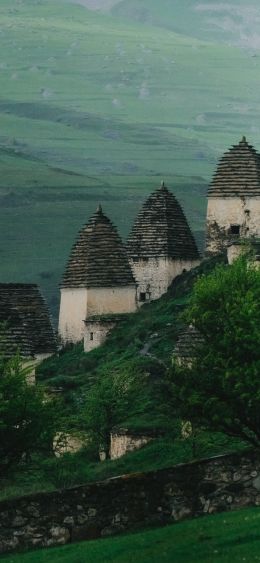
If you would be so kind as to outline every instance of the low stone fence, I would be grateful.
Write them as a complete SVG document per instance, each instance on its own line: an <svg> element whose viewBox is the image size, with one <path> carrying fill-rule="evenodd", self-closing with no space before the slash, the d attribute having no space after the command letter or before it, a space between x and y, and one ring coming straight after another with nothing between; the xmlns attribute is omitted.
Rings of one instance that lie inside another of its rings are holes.
<svg viewBox="0 0 260 563"><path fill-rule="evenodd" d="M191 463L149 473L127 475L101 482L60 491L29 496L0 503L0 553L34 547L60 545L81 540L93 539L136 529L143 526L161 525L200 515L232 510L248 506L260 506L260 452L247 451L242 454L234 454Z"/></svg>

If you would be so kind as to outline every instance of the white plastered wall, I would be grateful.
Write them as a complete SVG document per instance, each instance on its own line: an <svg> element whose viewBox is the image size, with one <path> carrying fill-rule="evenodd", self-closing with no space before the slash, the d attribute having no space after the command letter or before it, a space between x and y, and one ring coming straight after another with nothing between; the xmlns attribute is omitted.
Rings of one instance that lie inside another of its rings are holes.
<svg viewBox="0 0 260 563"><path fill-rule="evenodd" d="M84 323L87 313L87 294L88 292L86 288L70 289L65 288L61 290L60 312L59 317L59 334L63 343L76 343L82 340L84 336Z"/></svg>
<svg viewBox="0 0 260 563"><path fill-rule="evenodd" d="M85 326L84 322L89 316L112 314L117 314L134 312L137 308L136 295L136 288L134 284L130 286L109 288L97 288L61 289L61 297L59 321L59 334L63 343L76 343L84 339L85 332Z"/></svg>
<svg viewBox="0 0 260 563"><path fill-rule="evenodd" d="M136 300L136 289L135 285L130 285L132 286L105 288L88 288L87 309L87 313L86 318L92 316L98 315L130 313L135 311L137 307Z"/></svg>
<svg viewBox="0 0 260 563"><path fill-rule="evenodd" d="M146 261L140 259L137 263L130 259L130 263L133 273L138 285L138 299L140 305L140 293L146 293L147 299L156 300L165 293L172 282L178 275L182 274L184 270L188 271L197 266L200 262L199 260L195 261L175 260L164 258L150 258Z"/></svg>
<svg viewBox="0 0 260 563"><path fill-rule="evenodd" d="M233 197L231 198L218 198L210 197L208 201L207 220L207 251L215 253L227 245L230 241L229 229L231 225L240 225L240 238L260 237L260 197L256 198Z"/></svg>

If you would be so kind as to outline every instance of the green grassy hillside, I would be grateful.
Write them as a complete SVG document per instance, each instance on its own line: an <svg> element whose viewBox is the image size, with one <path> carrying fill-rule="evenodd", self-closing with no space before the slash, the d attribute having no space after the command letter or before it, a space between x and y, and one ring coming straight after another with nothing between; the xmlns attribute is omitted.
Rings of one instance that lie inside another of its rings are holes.
<svg viewBox="0 0 260 563"><path fill-rule="evenodd" d="M93 385L107 377L110 381L118 374L128 382L135 373L138 380L138 384L125 411L112 420L111 425L121 426L133 431L152 433L157 438L142 449L128 454L121 459L100 463L95 445L74 455L66 455L60 459L33 459L29 466L21 464L16 471L5 481L0 494L0 498L8 498L39 491L68 487L76 484L105 479L117 475L140 471L150 471L201 458L243 449L246 445L239 440L232 439L220 433L197 431L188 438L182 439L179 432L179 422L176 416L170 371L174 344L183 321L181 315L197 276L212 270L219 258L203 262L200 267L177 278L172 285L167 294L160 299L144 306L137 313L128 315L121 322L112 332L105 343L88 354L84 353L82 345L72 346L42 363L37 370L37 381L47 386L51 390L62 391L62 412L66 419L64 431L84 431L86 419L86 402L91 395L90 390Z"/></svg>
<svg viewBox="0 0 260 563"><path fill-rule="evenodd" d="M260 543L259 530L260 512L258 508L244 510L201 518L160 529L155 529L139 533L96 541L92 541L49 550L42 550L30 553L6 556L0 559L4 563L82 563L86 561L90 563L157 563L161 561L167 563L194 563L234 563L260 561Z"/></svg>
<svg viewBox="0 0 260 563"><path fill-rule="evenodd" d="M159 299L143 306L135 313L124 315L122 320L113 330L103 345L86 354L83 350L82 344L71 346L41 363L37 369L37 380L51 387L62 389L70 410L75 410L74 403L78 404L78 398L87 393L89 388L98 377L119 370L121 374L126 370L136 372L150 373L151 377L152 388L157 390L171 364L173 349L180 329L183 325L182 314L194 283L198 277L213 270L216 264L225 259L219 257L204 260L200 266L176 278L166 294ZM154 426L155 416L150 415L148 421L150 426Z"/></svg>
<svg viewBox="0 0 260 563"><path fill-rule="evenodd" d="M34 281L40 284L53 308L57 312L57 285L70 249L79 228L94 210L99 201L103 201L105 210L117 224L123 236L127 234L134 217L144 197L164 179L180 199L195 231L204 228L206 185L214 169L217 157L226 147L240 138L242 133L248 133L251 141L260 146L260 118L258 92L260 62L245 51L205 42L185 35L138 22L125 21L113 15L88 10L84 6L62 0L2 0L0 4L1 53L0 58L1 91L0 100L0 248L2 281ZM150 2L150 8L155 10L155 3Z"/></svg>

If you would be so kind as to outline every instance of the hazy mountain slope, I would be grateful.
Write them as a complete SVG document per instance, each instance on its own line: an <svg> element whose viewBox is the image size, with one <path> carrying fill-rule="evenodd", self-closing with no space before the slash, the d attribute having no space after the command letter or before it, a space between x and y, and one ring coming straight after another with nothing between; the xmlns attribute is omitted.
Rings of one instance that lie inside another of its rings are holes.
<svg viewBox="0 0 260 563"><path fill-rule="evenodd" d="M245 48L256 50L260 49L260 3L256 0L249 0L245 2L241 0L231 0L227 2L211 0L163 0L159 2L155 0L122 0L112 7L112 13L123 18L161 27L172 30L202 39L210 41L223 42L227 44L233 44Z"/></svg>
<svg viewBox="0 0 260 563"><path fill-rule="evenodd" d="M67 0L80 5L81 5L91 10L100 10L106 12L110 11L113 6L120 2L120 0Z"/></svg>
<svg viewBox="0 0 260 563"><path fill-rule="evenodd" d="M93 211L99 201L103 201L105 210L118 225L122 234L126 235L143 198L164 178L181 200L194 228L204 229L206 184L214 169L217 156L230 144L238 140L244 132L260 147L259 60L240 50L209 44L159 28L134 22L125 22L113 16L104 15L63 0L0 0L0 35L1 41L0 64L1 91L0 96L0 223L1 281L35 281L40 283L51 301L57 298L57 284L78 229Z"/></svg>

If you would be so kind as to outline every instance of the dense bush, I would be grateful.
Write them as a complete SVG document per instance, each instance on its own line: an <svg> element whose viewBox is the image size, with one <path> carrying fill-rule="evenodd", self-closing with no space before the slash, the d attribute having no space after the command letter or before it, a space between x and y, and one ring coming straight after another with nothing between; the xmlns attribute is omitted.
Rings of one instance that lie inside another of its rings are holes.
<svg viewBox="0 0 260 563"><path fill-rule="evenodd" d="M5 476L12 466L18 465L22 458L27 459L32 453L45 451L50 452L52 445L52 440L58 424L58 411L56 402L47 400L41 387L27 384L27 378L32 368L31 367L23 368L21 358L17 356L7 361L3 359L0 362L0 475Z"/></svg>
<svg viewBox="0 0 260 563"><path fill-rule="evenodd" d="M174 393L181 416L195 424L206 427L214 431L220 431L249 442L255 446L260 446L260 354L259 350L260 334L260 270L245 257L237 260L229 267L219 266L210 274L199 279L194 287L185 317L187 322L192 324L201 333L202 340L193 352L194 357L191 365L174 366Z"/></svg>

